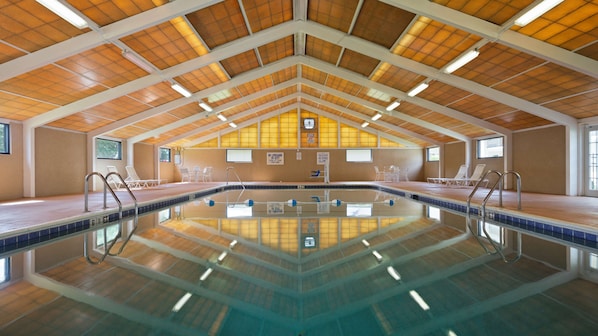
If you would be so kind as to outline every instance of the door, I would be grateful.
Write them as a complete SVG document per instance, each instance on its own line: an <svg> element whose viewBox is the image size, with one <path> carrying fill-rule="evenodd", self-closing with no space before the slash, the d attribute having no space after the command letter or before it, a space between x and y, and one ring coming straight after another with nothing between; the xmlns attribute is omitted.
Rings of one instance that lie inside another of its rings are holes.
<svg viewBox="0 0 598 336"><path fill-rule="evenodd" d="M586 128L585 154L584 185L585 195L588 196L598 197L598 125L593 125Z"/></svg>

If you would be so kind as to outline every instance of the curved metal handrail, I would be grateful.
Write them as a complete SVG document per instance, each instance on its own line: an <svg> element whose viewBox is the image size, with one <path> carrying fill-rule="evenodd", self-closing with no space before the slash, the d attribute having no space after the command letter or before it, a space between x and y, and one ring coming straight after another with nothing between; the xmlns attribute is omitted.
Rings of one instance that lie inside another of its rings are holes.
<svg viewBox="0 0 598 336"><path fill-rule="evenodd" d="M108 183L105 177L101 173L97 172L93 172L85 175L85 187L84 198L85 202L84 209L85 212L89 212L88 206L89 192L89 178L93 176L99 176L104 184L104 209L108 208L107 207L107 200L106 193L108 189L114 198L118 205L119 211L119 219L122 219L122 203Z"/></svg>
<svg viewBox="0 0 598 336"><path fill-rule="evenodd" d="M117 172L109 172L105 177L106 182L107 182L109 177L113 175L118 177L132 199L133 199L134 203L135 215L139 214L138 213L138 205L137 200L135 196L131 190L123 177ZM108 187L111 188L109 185L108 183Z"/></svg>
<svg viewBox="0 0 598 336"><path fill-rule="evenodd" d="M229 179L229 170L233 170L232 171L241 185L244 190L245 188L244 184L236 172L235 168L232 166L228 166L226 169L226 185L228 185Z"/></svg>
<svg viewBox="0 0 598 336"><path fill-rule="evenodd" d="M84 256L89 264L97 265L104 261L110 251L122 234L122 222L120 222L121 229L116 237L110 241L110 245L108 247L106 242L107 236L104 232L104 252L100 258L93 260L89 252L89 244L88 239L89 234L84 234ZM107 229L104 226L103 230Z"/></svg>
<svg viewBox="0 0 598 336"><path fill-rule="evenodd" d="M467 212L469 215L470 209L471 199L472 199L476 192L479 188L482 182L482 181L486 180L486 177L490 174L495 174L498 176L498 180L500 180L503 174L500 172L496 170L489 170L480 178L474 187L467 199ZM496 183L491 187L491 191L488 193L491 194L496 187Z"/></svg>

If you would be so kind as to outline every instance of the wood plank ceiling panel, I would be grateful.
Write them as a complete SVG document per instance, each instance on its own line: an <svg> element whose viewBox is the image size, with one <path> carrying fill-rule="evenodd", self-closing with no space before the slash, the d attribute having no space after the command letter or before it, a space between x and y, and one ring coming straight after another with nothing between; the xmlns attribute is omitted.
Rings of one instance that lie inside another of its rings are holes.
<svg viewBox="0 0 598 336"><path fill-rule="evenodd" d="M288 36L288 37L275 41L269 43L258 47L259 56L264 66L268 64L272 63L287 57L293 56L294 52L294 41L293 36Z"/></svg>
<svg viewBox="0 0 598 336"><path fill-rule="evenodd" d="M349 49L345 49L342 55L341 59L339 63L339 67L344 68L362 75L366 77L369 77L380 62L379 60Z"/></svg>
<svg viewBox="0 0 598 336"><path fill-rule="evenodd" d="M352 35L362 38L366 40L385 47L390 50L395 43L414 18L415 14L391 5L386 4L376 0L365 0L360 11L353 29Z"/></svg>
<svg viewBox="0 0 598 336"><path fill-rule="evenodd" d="M5 1L0 4L0 39L23 51L30 52L34 52L85 33L89 31L89 28L82 29L78 29L49 10L40 4L33 0L18 1L13 0L9 1Z"/></svg>
<svg viewBox="0 0 598 336"><path fill-rule="evenodd" d="M326 62L332 64L336 65L339 59L342 49L340 46L331 43L317 38L309 35L306 35L306 41L305 52L307 56L310 56Z"/></svg>
<svg viewBox="0 0 598 336"><path fill-rule="evenodd" d="M180 32L176 25L170 20L121 38L121 41L126 44L129 48L139 54L146 60L161 70L168 68L200 56L201 49L197 50L196 45L191 43L184 34Z"/></svg>
<svg viewBox="0 0 598 336"><path fill-rule="evenodd" d="M372 80L384 85L403 92L407 92L425 79L426 77L418 74L387 63L382 63L381 65L382 71L377 71L373 77L372 75Z"/></svg>
<svg viewBox="0 0 598 336"><path fill-rule="evenodd" d="M256 53L254 48L231 57L224 59L220 62L227 73L233 78L243 73L259 68L260 64Z"/></svg>
<svg viewBox="0 0 598 336"><path fill-rule="evenodd" d="M209 49L213 49L219 46L248 35L249 33L244 18L237 0L225 0L222 2L186 15L189 21L207 45Z"/></svg>
<svg viewBox="0 0 598 336"><path fill-rule="evenodd" d="M32 99L18 95L12 94L4 91L0 89L0 107L0 118L5 118L8 120L12 120L23 121L33 117L35 117L52 110L57 107L56 105L42 102L38 100Z"/></svg>
<svg viewBox="0 0 598 336"><path fill-rule="evenodd" d="M463 0L430 0L430 1L464 13L498 25L506 23L509 19L517 14L533 2L535 0L520 0L516 1L504 0L479 0L475 1Z"/></svg>
<svg viewBox="0 0 598 336"><path fill-rule="evenodd" d="M553 45L569 50L574 51L591 43L595 43L598 38L598 31L596 28L596 22L598 22L598 3L595 1L573 0L574 1L564 1L537 19L533 21L524 27L513 26L511 29L521 34L526 35Z"/></svg>
<svg viewBox="0 0 598 336"><path fill-rule="evenodd" d="M151 9L164 4L168 3L168 0L130 0L108 1L104 0L100 1L96 0L79 0L75 1L70 1L70 4L101 27L105 26Z"/></svg>
<svg viewBox="0 0 598 336"><path fill-rule="evenodd" d="M252 34L279 24L289 21L293 19L293 0L243 0L243 5Z"/></svg>
<svg viewBox="0 0 598 336"><path fill-rule="evenodd" d="M359 0L310 0L308 4L308 10L307 14L308 20L348 33L351 25L352 19L357 8Z"/></svg>
<svg viewBox="0 0 598 336"><path fill-rule="evenodd" d="M443 67L480 41L480 37L430 19L419 17L416 24L411 27L406 35L402 37L392 52L396 54L435 68L439 69Z"/></svg>

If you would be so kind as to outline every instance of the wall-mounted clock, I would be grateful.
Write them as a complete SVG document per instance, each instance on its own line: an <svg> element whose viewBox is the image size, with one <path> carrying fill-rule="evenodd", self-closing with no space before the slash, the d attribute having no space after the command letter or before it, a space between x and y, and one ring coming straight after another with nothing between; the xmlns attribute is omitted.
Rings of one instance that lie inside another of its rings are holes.
<svg viewBox="0 0 598 336"><path fill-rule="evenodd" d="M313 118L304 118L303 121L303 125L304 129L309 130L314 129L315 127L315 119Z"/></svg>

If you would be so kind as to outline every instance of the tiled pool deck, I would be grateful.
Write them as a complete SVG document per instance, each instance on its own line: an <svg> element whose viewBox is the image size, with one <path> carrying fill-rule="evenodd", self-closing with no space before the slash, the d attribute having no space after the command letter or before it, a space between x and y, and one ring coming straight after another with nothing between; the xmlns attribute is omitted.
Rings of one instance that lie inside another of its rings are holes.
<svg viewBox="0 0 598 336"><path fill-rule="evenodd" d="M118 207L108 194L108 209L103 209L103 193L92 193L89 198L89 212L84 212L84 195L71 195L0 202L0 253L7 254L60 237L91 228L100 223L118 220ZM596 248L598 244L598 198L522 193L522 210L517 210L516 192L511 191L503 191L503 207L498 207L498 191L488 201L487 212L489 219L513 228L528 231L592 248ZM466 213L468 196L471 192L471 188L454 188L422 182L377 183L371 182L339 182L327 184L319 183L255 183L245 183L247 189L294 188L359 188L376 189L456 212ZM139 214L143 214L230 188L239 188L239 185L226 185L222 183L176 183L161 185L157 187L133 191L138 202ZM134 202L125 191L116 191L123 204L123 217L134 216ZM472 199L472 213L477 214L481 200L486 196L488 189L480 189Z"/></svg>

